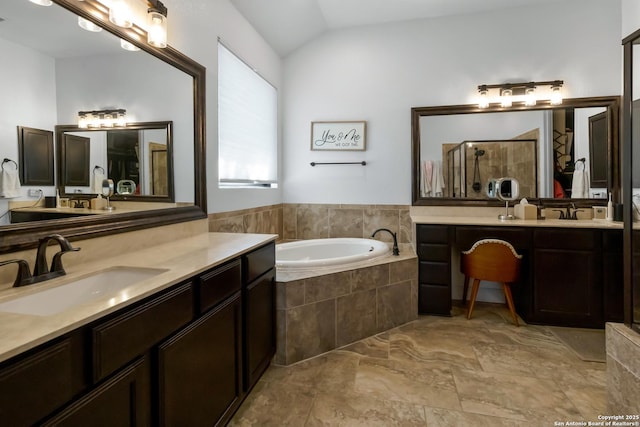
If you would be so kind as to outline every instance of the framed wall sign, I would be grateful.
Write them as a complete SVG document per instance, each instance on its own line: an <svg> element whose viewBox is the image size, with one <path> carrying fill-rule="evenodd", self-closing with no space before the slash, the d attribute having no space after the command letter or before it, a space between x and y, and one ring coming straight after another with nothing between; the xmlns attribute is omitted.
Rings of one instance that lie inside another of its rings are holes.
<svg viewBox="0 0 640 427"><path fill-rule="evenodd" d="M366 146L365 143L366 121L346 121L328 122L320 121L318 122L311 122L311 150L328 150L351 151L364 151Z"/></svg>

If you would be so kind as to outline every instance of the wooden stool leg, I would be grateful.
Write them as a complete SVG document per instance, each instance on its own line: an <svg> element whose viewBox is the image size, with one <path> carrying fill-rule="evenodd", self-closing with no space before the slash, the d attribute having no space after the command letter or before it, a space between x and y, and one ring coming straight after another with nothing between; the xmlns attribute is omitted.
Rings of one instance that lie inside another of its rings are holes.
<svg viewBox="0 0 640 427"><path fill-rule="evenodd" d="M506 283L502 283L505 296L509 309L514 320L515 326L519 326L517 315L515 309L513 300L510 288L510 285Z"/></svg>
<svg viewBox="0 0 640 427"><path fill-rule="evenodd" d="M470 279L471 278L465 275L464 279L464 283L462 299L462 304L465 305L466 303L467 296L468 292L468 288Z"/></svg>
<svg viewBox="0 0 640 427"><path fill-rule="evenodd" d="M480 280L474 278L474 279L471 296L469 303L469 305L467 319L470 319L474 306L477 295L479 288Z"/></svg>

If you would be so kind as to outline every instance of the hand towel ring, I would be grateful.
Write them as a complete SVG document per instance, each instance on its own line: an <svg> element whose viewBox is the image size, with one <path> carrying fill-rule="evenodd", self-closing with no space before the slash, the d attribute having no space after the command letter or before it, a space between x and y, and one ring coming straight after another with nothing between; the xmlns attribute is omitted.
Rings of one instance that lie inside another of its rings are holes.
<svg viewBox="0 0 640 427"><path fill-rule="evenodd" d="M13 160L6 158L5 158L2 163L1 166L2 170L4 170L4 167L5 163L13 163L15 167L15 170L18 170L18 163Z"/></svg>
<svg viewBox="0 0 640 427"><path fill-rule="evenodd" d="M98 165L96 165L93 170L93 174L95 175L96 174L96 170L98 170L99 169L104 176L105 171L104 168Z"/></svg>

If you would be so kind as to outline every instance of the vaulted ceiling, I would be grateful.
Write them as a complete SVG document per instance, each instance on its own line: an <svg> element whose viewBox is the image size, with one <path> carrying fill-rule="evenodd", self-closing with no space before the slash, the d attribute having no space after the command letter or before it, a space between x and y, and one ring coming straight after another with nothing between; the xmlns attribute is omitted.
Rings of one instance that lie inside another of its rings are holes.
<svg viewBox="0 0 640 427"><path fill-rule="evenodd" d="M310 40L326 32L337 29L358 26L462 14L469 14L507 8L521 7L568 0L231 0L231 2L273 48L280 56L284 57Z"/></svg>

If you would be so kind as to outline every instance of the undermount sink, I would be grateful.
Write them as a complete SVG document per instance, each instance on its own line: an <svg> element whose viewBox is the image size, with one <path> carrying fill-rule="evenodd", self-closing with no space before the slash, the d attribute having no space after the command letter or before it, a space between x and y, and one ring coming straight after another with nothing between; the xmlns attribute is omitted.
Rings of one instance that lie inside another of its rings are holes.
<svg viewBox="0 0 640 427"><path fill-rule="evenodd" d="M106 296L111 296L115 299L114 304L127 298L126 293L119 292L134 284L168 271L167 269L120 266L116 266L68 282L55 287L46 289L15 298L0 304L0 312L46 316L56 314L78 305Z"/></svg>

